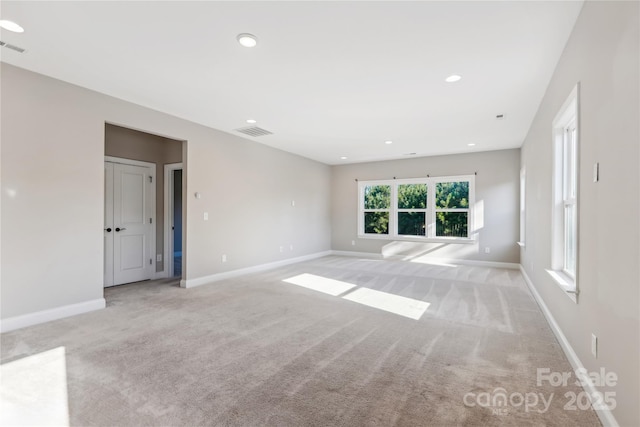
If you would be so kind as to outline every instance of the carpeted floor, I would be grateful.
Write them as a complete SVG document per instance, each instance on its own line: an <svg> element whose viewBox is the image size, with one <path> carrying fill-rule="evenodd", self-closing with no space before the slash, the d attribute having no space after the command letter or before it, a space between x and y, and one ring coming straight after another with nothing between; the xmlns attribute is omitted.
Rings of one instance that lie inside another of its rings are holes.
<svg viewBox="0 0 640 427"><path fill-rule="evenodd" d="M572 384L554 387L537 377L537 368L563 373L572 370L518 271L480 267L438 265L332 256L186 290L171 281L148 282L105 289L107 309L2 334L3 406L15 411L30 403L41 412L54 404L35 396L46 385L28 370L26 360L51 351L64 357L62 380L66 386L62 400L70 424L86 426L171 425L274 426L470 426L502 425L595 426L600 424L593 410L567 410L568 397L583 390ZM35 390L24 385L35 381Z"/></svg>

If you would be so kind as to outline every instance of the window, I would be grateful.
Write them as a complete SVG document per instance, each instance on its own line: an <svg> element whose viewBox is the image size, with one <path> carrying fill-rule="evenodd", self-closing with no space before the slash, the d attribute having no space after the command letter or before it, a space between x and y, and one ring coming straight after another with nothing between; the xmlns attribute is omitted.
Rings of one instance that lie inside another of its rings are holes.
<svg viewBox="0 0 640 427"><path fill-rule="evenodd" d="M391 185L369 185L364 187L364 232L368 234L389 234L389 221L391 206Z"/></svg>
<svg viewBox="0 0 640 427"><path fill-rule="evenodd" d="M428 189L426 183L416 183L414 184L401 184L397 186L398 190L397 205L397 213L398 235L426 236L427 214L427 201Z"/></svg>
<svg viewBox="0 0 640 427"><path fill-rule="evenodd" d="M359 208L358 233L360 237L391 238L408 240L417 239L471 240L471 210L475 175L465 176L359 182Z"/></svg>
<svg viewBox="0 0 640 427"><path fill-rule="evenodd" d="M524 166L520 172L520 237L518 243L521 247L525 247L526 221L526 170Z"/></svg>
<svg viewBox="0 0 640 427"><path fill-rule="evenodd" d="M579 86L576 86L560 110L553 122L553 132L554 154L552 237L552 266L549 272L554 278L565 290L573 295L577 294L578 236L578 207L579 147L578 116Z"/></svg>
<svg viewBox="0 0 640 427"><path fill-rule="evenodd" d="M577 135L576 122L574 118L563 130L563 181L562 185L563 189L563 207L564 221L563 245L564 249L563 254L563 271L570 276L575 279L577 251L576 249L577 231L577 145L576 137Z"/></svg>
<svg viewBox="0 0 640 427"><path fill-rule="evenodd" d="M436 189L435 209L436 215L436 237L468 237L469 205L469 181L454 181L452 182L436 182Z"/></svg>

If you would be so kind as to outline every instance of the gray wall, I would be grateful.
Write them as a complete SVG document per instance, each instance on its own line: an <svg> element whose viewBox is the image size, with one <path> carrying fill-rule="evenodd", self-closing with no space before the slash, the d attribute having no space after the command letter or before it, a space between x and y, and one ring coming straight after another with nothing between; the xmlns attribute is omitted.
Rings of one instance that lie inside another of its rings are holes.
<svg viewBox="0 0 640 427"><path fill-rule="evenodd" d="M639 425L640 340L639 207L639 91L639 2L588 2L584 7L559 63L522 148L522 162L527 171L527 189L526 246L522 251L522 265L583 364L590 371L598 371L601 366L618 375L618 385L610 390L616 393L617 407L614 414L619 424L625 426ZM578 285L580 292L577 304L570 300L544 270L550 268L551 255L552 121L577 81L581 84L580 102L579 243ZM599 338L598 359L591 356L590 345L592 332ZM597 184L592 182L592 167L595 162L600 162L601 178Z"/></svg>
<svg viewBox="0 0 640 427"><path fill-rule="evenodd" d="M183 148L186 217L183 278L194 279L227 271L330 250L330 167L235 136L2 63L0 73L2 97L1 162L2 203L1 208L1 287L0 292L2 319L103 298L103 253L104 153L105 122L186 142ZM229 262L221 263L222 253L228 254ZM203 212L209 212L209 221L203 221ZM193 197L195 191L202 194L201 200ZM279 246L285 246L287 251L280 253Z"/></svg>
<svg viewBox="0 0 640 427"><path fill-rule="evenodd" d="M516 243L519 239L519 187L520 149L494 151L376 162L334 166L332 172L331 210L332 214L332 246L334 250L376 253L386 255L410 256L428 251L427 257L519 263L519 253ZM475 244L416 243L374 239L359 239L357 235L357 180L416 178L431 176L466 175L476 173L476 204L484 219ZM485 254L483 249L490 246L491 254Z"/></svg>
<svg viewBox="0 0 640 427"><path fill-rule="evenodd" d="M154 163L156 167L156 220L155 224L156 234L156 254L161 254L163 261L156 263L156 272L164 271L164 264L167 254L164 253L164 165L166 164L182 162L182 142L122 127L106 124L105 129L105 155Z"/></svg>

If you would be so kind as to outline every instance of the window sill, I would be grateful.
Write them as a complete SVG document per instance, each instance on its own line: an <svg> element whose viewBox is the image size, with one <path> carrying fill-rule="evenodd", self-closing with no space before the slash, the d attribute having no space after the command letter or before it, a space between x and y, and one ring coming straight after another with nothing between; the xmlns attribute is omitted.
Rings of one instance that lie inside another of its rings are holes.
<svg viewBox="0 0 640 427"><path fill-rule="evenodd" d="M577 299L578 293L575 280L564 273L564 272L556 270L546 270L551 277L554 281L565 293L574 303L577 303Z"/></svg>
<svg viewBox="0 0 640 427"><path fill-rule="evenodd" d="M455 238L439 237L433 238L405 236L397 236L365 234L366 235L358 235L358 238L362 239L383 240L404 241L408 241L420 243L441 243L464 244L471 244L475 243L475 238Z"/></svg>

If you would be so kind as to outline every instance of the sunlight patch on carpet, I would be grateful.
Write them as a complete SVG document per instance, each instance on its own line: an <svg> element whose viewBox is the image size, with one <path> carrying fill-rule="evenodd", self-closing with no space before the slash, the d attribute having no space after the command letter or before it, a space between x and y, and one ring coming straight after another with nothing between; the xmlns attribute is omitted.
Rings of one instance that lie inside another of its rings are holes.
<svg viewBox="0 0 640 427"><path fill-rule="evenodd" d="M69 426L69 413L65 347L59 347L26 357L0 365L0 376L2 380L2 387L0 393L0 425L10 425Z"/></svg>
<svg viewBox="0 0 640 427"><path fill-rule="evenodd" d="M437 266L454 268L458 268L460 265L453 264L444 260L440 259L433 258L426 256L421 256L413 258L409 261L415 263L427 264Z"/></svg>
<svg viewBox="0 0 640 427"><path fill-rule="evenodd" d="M378 309L406 317L416 320L420 319L431 303L389 293L358 286L350 283L306 273L283 280L285 282L334 296L340 296L344 299Z"/></svg>
<svg viewBox="0 0 640 427"><path fill-rule="evenodd" d="M285 282L328 294L334 296L341 295L357 286L346 282L345 282L305 273L283 280Z"/></svg>
<svg viewBox="0 0 640 427"><path fill-rule="evenodd" d="M420 319L430 304L426 302L371 289L367 288L360 288L342 297L345 299L365 305L416 320Z"/></svg>

